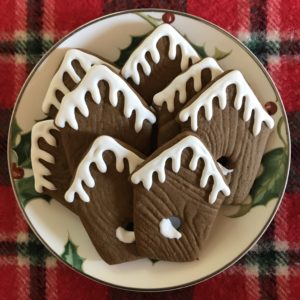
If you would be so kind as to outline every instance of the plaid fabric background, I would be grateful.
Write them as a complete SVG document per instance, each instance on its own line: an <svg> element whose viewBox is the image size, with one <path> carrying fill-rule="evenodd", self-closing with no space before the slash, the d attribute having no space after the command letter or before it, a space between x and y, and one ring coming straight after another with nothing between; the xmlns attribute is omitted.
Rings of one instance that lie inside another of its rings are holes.
<svg viewBox="0 0 300 300"><path fill-rule="evenodd" d="M300 2L291 0L223 0L213 1L205 0L141 1L129 0L125 1L77 0L0 0L0 170L0 299L146 299L292 299L300 299L300 168L300 17ZM120 10L144 7L169 8L187 12L202 17L219 25L241 39L255 53L268 69L280 91L288 113L292 138L292 162L289 182L284 200L274 221L257 245L241 260L227 271L210 280L196 286L177 291L151 294L126 292L106 287L85 278L71 270L58 261L42 246L29 229L15 201L9 181L6 159L7 134L10 115L17 95L26 77L32 68L50 46L74 28L96 17Z"/></svg>

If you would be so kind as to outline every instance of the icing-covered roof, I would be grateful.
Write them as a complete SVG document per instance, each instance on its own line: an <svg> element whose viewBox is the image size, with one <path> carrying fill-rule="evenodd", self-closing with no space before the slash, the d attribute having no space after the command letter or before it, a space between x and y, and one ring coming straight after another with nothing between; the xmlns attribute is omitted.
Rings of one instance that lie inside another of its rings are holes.
<svg viewBox="0 0 300 300"><path fill-rule="evenodd" d="M183 71L187 69L189 65L189 60L191 59L193 64L201 59L200 58L195 50L185 38L176 30L172 26L168 24L163 24L159 26L143 40L141 44L133 51L123 67L121 71L122 74L126 79L131 78L138 86L140 82L140 76L138 70L138 65L142 65L141 66L144 72L148 77L151 73L151 67L146 58L146 53L149 52L153 61L157 64L160 60L160 54L157 48L157 44L159 40L163 37L169 37L169 50L168 55L171 60L175 60L177 52L176 49L178 45L181 49L182 56L181 61L181 70Z"/></svg>
<svg viewBox="0 0 300 300"><path fill-rule="evenodd" d="M219 108L225 109L227 102L227 95L226 91L227 87L233 84L236 86L236 95L234 101L234 107L236 110L240 110L245 102L244 108L243 119L245 122L249 121L253 113L254 117L253 131L254 137L260 133L263 121L269 128L273 128L274 124L274 121L270 115L266 112L261 104L248 84L240 71L236 70L230 72L229 72L216 81L196 99L189 105L182 109L179 115L179 120L183 122L190 120L191 127L194 132L198 129L198 114L202 106L205 112L205 117L207 120L211 120L213 116L213 105L212 101L216 96L218 98Z"/></svg>
<svg viewBox="0 0 300 300"><path fill-rule="evenodd" d="M152 124L156 122L156 116L143 104L138 96L122 78L105 65L94 65L88 72L76 88L64 96L62 100L61 105L55 119L55 123L57 126L63 128L67 122L73 129L78 130L78 124L76 118L75 109L77 108L84 117L88 117L90 113L85 98L87 92L90 92L93 100L96 104L100 104L101 100L101 96L98 85L99 81L103 80L109 84L109 101L113 107L117 107L119 99L118 93L122 92L124 96L124 108L123 113L126 118L130 118L135 111L135 129L138 133L142 128L144 120L148 120Z"/></svg>
<svg viewBox="0 0 300 300"><path fill-rule="evenodd" d="M129 170L130 174L135 170L137 166L143 162L143 159L135 153L119 143L113 138L109 136L103 135L94 140L94 141L87 153L81 161L77 168L75 176L70 186L65 194L65 200L68 202L73 202L75 197L75 192L85 203L90 201L89 195L84 191L83 182L87 187L92 188L95 186L95 182L90 170L90 167L92 163L96 164L98 170L102 173L107 173L107 165L104 160L103 155L105 151L110 151L114 153L116 160L116 170L121 173L124 169L124 159L128 160Z"/></svg>
<svg viewBox="0 0 300 300"><path fill-rule="evenodd" d="M225 196L230 195L230 191L216 165L212 156L200 139L193 135L189 135L184 137L173 145L163 151L132 174L131 179L132 183L137 184L141 182L146 189L150 190L152 186L154 173L157 173L158 179L162 184L166 179L166 163L168 159L172 159L172 169L175 173L179 172L181 165L181 159L182 153L185 149L189 148L193 151L193 155L189 165L189 167L192 171L196 170L199 160L202 159L205 165L201 175L200 186L203 188L207 185L209 177L212 176L214 183L209 197L209 201L212 205L216 200L219 192L222 191Z"/></svg>

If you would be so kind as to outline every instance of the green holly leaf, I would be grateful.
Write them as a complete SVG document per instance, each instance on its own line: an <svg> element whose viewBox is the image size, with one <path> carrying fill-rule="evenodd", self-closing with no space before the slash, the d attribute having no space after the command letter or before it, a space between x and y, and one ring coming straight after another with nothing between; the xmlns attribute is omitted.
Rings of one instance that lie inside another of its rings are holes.
<svg viewBox="0 0 300 300"><path fill-rule="evenodd" d="M17 157L17 165L24 168L31 168L31 160L30 156L31 144L31 131L28 132L24 134L21 134L21 138L19 143L13 147L13 149L16 153Z"/></svg>
<svg viewBox="0 0 300 300"><path fill-rule="evenodd" d="M16 121L15 117L14 119L11 126L11 134L12 142L12 146L15 146L16 144L17 138L21 132L22 131L17 122Z"/></svg>
<svg viewBox="0 0 300 300"><path fill-rule="evenodd" d="M259 205L266 205L272 198L279 197L285 183L285 179L286 171L288 164L288 156L285 148L277 148L265 154L262 159L263 173L258 177L257 177L251 189L250 194L252 198L252 207Z"/></svg>
<svg viewBox="0 0 300 300"><path fill-rule="evenodd" d="M228 217L233 218L235 218L243 216L249 212L252 207L252 203L248 204L244 204L238 205L239 207L237 211L233 214L232 215L228 215Z"/></svg>
<svg viewBox="0 0 300 300"><path fill-rule="evenodd" d="M119 68L122 68L125 63L131 54L137 47L145 38L148 34L143 34L145 35L135 36L131 36L131 41L128 47L125 48L120 50L120 55L118 59L114 62Z"/></svg>
<svg viewBox="0 0 300 300"><path fill-rule="evenodd" d="M152 26L155 28L156 27L163 23L161 19L162 18L157 18L150 15L137 12L136 11L136 15L140 16L142 18L146 21Z"/></svg>
<svg viewBox="0 0 300 300"><path fill-rule="evenodd" d="M30 177L26 177L15 181L16 189L19 197L18 197L20 201L22 206L24 207L33 199L38 198L42 198L47 201L49 201L50 197L39 193L35 191L34 184L34 178L35 177L31 176Z"/></svg>
<svg viewBox="0 0 300 300"><path fill-rule="evenodd" d="M215 52L213 56L216 60L220 60L226 57L230 54L231 54L232 50L231 50L227 52L223 51L216 47L215 48Z"/></svg>
<svg viewBox="0 0 300 300"><path fill-rule="evenodd" d="M72 266L81 271L82 271L82 265L84 261L84 259L80 256L78 255L77 250L78 246L76 246L69 238L68 241L65 245L63 254L61 255L63 259L67 262Z"/></svg>
<svg viewBox="0 0 300 300"><path fill-rule="evenodd" d="M196 51L201 58L205 58L208 57L208 54L207 54L205 49L203 44L203 46L201 46L197 45L191 42L186 35L184 36L186 39Z"/></svg>

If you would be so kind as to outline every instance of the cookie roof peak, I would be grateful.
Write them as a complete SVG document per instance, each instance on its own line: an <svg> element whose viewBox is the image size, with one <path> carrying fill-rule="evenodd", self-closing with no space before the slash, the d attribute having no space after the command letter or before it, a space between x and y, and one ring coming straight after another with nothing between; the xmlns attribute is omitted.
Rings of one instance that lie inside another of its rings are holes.
<svg viewBox="0 0 300 300"><path fill-rule="evenodd" d="M56 97L56 91L59 91L66 95L69 91L69 89L65 85L63 81L63 77L64 73L68 73L72 80L77 84L80 82L80 78L73 66L72 63L76 59L86 73L93 65L100 64L105 62L99 58L93 55L84 52L77 49L68 49L65 54L62 62L59 68L53 77L51 81L42 104L42 110L44 113L48 113L51 106L52 105L58 109L60 108L60 103Z"/></svg>
<svg viewBox="0 0 300 300"><path fill-rule="evenodd" d="M207 185L209 177L212 176L214 181L209 197L209 203L213 204L217 199L218 194L221 190L225 196L230 196L230 191L216 165L212 156L200 139L193 135L184 136L173 145L164 150L155 157L147 162L142 167L132 174L131 179L132 183L137 184L141 182L146 189L150 190L153 183L153 177L154 173L157 173L158 179L162 184L166 179L166 163L168 159L172 159L172 169L175 173L179 172L181 165L181 159L182 153L185 149L189 148L193 151L193 155L189 165L189 170L196 171L199 160L202 159L205 165L202 171L200 182L200 187L204 188Z"/></svg>
<svg viewBox="0 0 300 300"><path fill-rule="evenodd" d="M200 60L199 56L195 50L185 38L175 29L171 25L167 24L163 24L159 26L144 39L139 46L135 49L126 62L121 71L122 75L127 79L131 77L135 84L139 85L140 81L140 76L138 70L138 65L140 64L145 74L148 76L151 74L151 67L146 58L146 53L149 52L154 63L158 64L160 60L160 54L157 48L157 44L159 40L163 37L169 37L169 48L168 55L171 60L175 60L177 52L176 49L178 45L180 46L182 55L181 62L181 70L184 71L188 68L190 58L193 64L194 63Z"/></svg>
<svg viewBox="0 0 300 300"><path fill-rule="evenodd" d="M198 113L203 106L205 113L205 118L210 121L213 116L213 100L216 96L218 99L219 106L223 111L227 104L227 95L226 91L227 87L233 84L236 86L236 93L234 101L234 109L239 110L244 106L243 120L246 122L250 120L252 114L254 115L253 134L255 137L260 133L263 121L270 129L274 127L274 121L270 115L265 110L243 76L241 72L237 70L234 70L229 72L216 81L206 90L202 93L190 104L183 108L179 115L179 120L184 123L190 119L191 127L193 131L197 131L198 127Z"/></svg>
<svg viewBox="0 0 300 300"><path fill-rule="evenodd" d="M179 92L179 103L184 104L187 100L187 92L186 85L189 79L193 77L193 85L196 92L200 91L202 87L202 71L206 69L210 70L211 74L211 80L213 80L219 75L223 72L223 71L214 58L208 57L195 64L190 67L184 72L175 77L172 82L161 91L153 96L153 101L159 108L165 103L167 104L167 108L169 112L173 112L175 108L175 101L176 93Z"/></svg>
<svg viewBox="0 0 300 300"><path fill-rule="evenodd" d="M123 113L126 118L130 118L135 110L135 131L138 132L142 129L144 120L148 120L152 124L156 122L156 116L145 106L137 95L122 78L108 67L104 65L95 65L90 69L77 87L72 91L65 95L62 100L60 108L55 119L55 123L57 126L63 128L67 122L73 129L78 130L78 125L75 112L77 108L84 117L89 117L89 111L85 97L89 91L95 104L101 104L101 96L98 84L101 79L109 84L109 98L110 104L115 108L118 104L119 98L118 93L121 92L124 97L124 108Z"/></svg>
<svg viewBox="0 0 300 300"><path fill-rule="evenodd" d="M128 160L129 172L131 173L135 170L137 166L143 162L143 159L135 153L119 143L118 141L111 137L106 135L103 135L95 139L87 153L82 160L78 166L76 172L75 176L71 185L65 194L65 200L68 202L73 202L76 194L85 202L89 202L90 198L84 189L83 182L87 187L92 188L95 186L95 181L91 173L90 168L91 164L95 163L98 170L102 173L107 173L107 165L103 157L104 152L109 151L113 152L115 156L116 170L120 173L124 171L124 159Z"/></svg>

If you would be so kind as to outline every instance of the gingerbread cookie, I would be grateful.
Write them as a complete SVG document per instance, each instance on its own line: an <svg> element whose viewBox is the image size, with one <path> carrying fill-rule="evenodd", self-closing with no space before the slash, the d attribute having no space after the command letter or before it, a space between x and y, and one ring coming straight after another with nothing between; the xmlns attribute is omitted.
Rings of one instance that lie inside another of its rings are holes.
<svg viewBox="0 0 300 300"><path fill-rule="evenodd" d="M200 60L200 58L197 53L184 37L177 32L173 27L168 24L162 24L156 28L150 33L132 53L121 70L122 75L145 100L151 106L155 94L163 89L179 74L187 69L192 64Z"/></svg>
<svg viewBox="0 0 300 300"><path fill-rule="evenodd" d="M91 146L79 164L71 184L65 194L66 201L73 204L77 203L77 212L96 249L102 258L109 264L116 264L136 259L140 256L137 252L135 241L135 235L132 229L130 231L127 227L133 220L132 187L127 177L135 170L137 166L143 162L143 157L129 146L109 136L102 135L94 140Z"/></svg>
<svg viewBox="0 0 300 300"><path fill-rule="evenodd" d="M108 67L104 65L98 65L91 68L77 87L71 92L64 96L54 122L61 130L63 138L64 147L66 152L71 154L67 158L72 171L74 171L93 140L99 135L106 134L120 139L129 144L144 154L148 154L151 149L151 144L152 124L156 122L156 118L154 114L147 105L132 89L122 78Z"/></svg>
<svg viewBox="0 0 300 300"><path fill-rule="evenodd" d="M188 101L210 82L223 72L215 59L208 57L193 65L187 70L173 79L171 83L161 91L153 96L153 100L158 112L158 131L157 142L158 146L171 139L180 132L180 126L176 123L175 118L177 114Z"/></svg>
<svg viewBox="0 0 300 300"><path fill-rule="evenodd" d="M60 103L64 95L74 89L79 83L86 73L93 65L106 64L113 68L117 71L117 69L103 59L77 49L68 49L65 54L62 62L59 68L53 77L51 81L43 102L42 107L43 112L48 115L52 118L54 118L60 106Z"/></svg>
<svg viewBox="0 0 300 300"><path fill-rule="evenodd" d="M58 128L54 124L53 120L45 120L47 121L42 121L35 124L32 129L31 148L31 160L35 183L35 190L40 193L47 195L56 200L76 213L76 207L67 203L64 198L64 194L70 184L71 178L71 173L70 173L62 143L61 136Z"/></svg>
<svg viewBox="0 0 300 300"><path fill-rule="evenodd" d="M236 70L225 73L212 82L206 89L193 97L181 111L178 116L178 120L183 130L193 130L207 146L209 150L216 159L228 169L232 169L232 173L228 174L229 178L229 186L231 190L231 195L225 199L225 204L238 204L243 202L247 196L257 175L266 144L274 124L273 120L265 110L240 72Z"/></svg>
<svg viewBox="0 0 300 300"><path fill-rule="evenodd" d="M173 261L191 261L199 258L199 251L207 238L221 204L230 191L216 162L200 139L194 133L186 132L180 134L157 150L141 164L131 176L131 180L134 185L134 218L136 242L138 250L141 255L154 259ZM181 223L180 228L172 223L172 218L178 219ZM155 172L158 176L154 176Z"/></svg>

